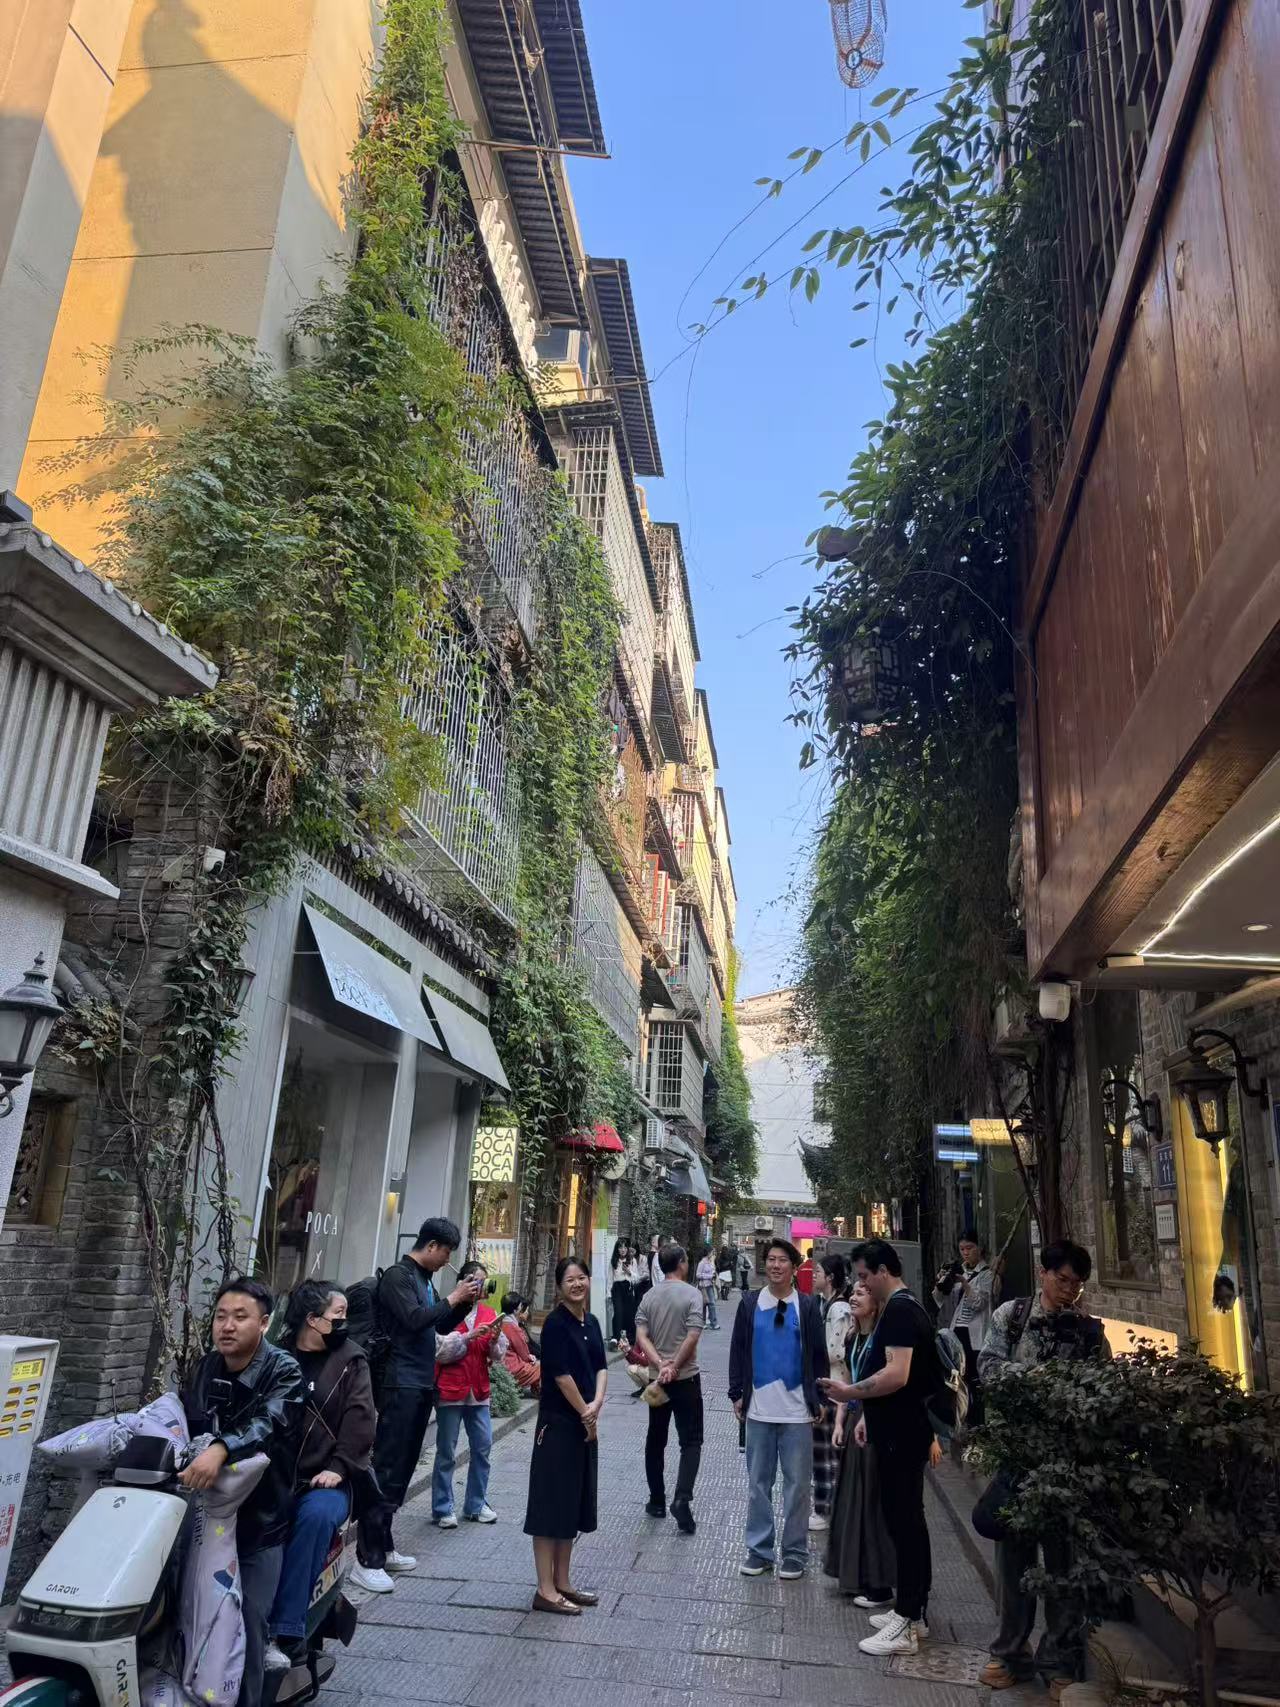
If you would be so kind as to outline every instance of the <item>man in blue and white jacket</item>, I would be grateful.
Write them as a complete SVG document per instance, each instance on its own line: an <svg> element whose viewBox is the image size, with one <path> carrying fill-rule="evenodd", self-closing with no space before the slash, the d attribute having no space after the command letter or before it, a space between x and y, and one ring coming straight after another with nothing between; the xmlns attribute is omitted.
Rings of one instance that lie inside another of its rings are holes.
<svg viewBox="0 0 1280 1707"><path fill-rule="evenodd" d="M777 1555L772 1492L781 1469L784 1505L779 1578L790 1581L803 1576L807 1557L812 1473L812 1423L824 1404L816 1382L830 1373L825 1337L817 1300L797 1290L794 1277L802 1259L799 1251L785 1239L775 1238L767 1245L764 1262L767 1287L743 1295L736 1314L730 1351L729 1395L739 1419L745 1419L749 1498L746 1531L747 1556L740 1570L746 1576L762 1576L772 1569Z"/></svg>

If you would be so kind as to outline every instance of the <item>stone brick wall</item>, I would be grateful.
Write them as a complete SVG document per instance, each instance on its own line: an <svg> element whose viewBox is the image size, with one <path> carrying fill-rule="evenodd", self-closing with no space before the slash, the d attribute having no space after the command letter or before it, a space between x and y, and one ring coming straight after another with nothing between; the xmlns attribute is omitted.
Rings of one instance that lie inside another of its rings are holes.
<svg viewBox="0 0 1280 1707"><path fill-rule="evenodd" d="M1096 1111L1089 1102L1098 1093L1090 1083L1085 1054L1083 1025L1078 1009L1072 1020L1077 1048L1075 1085L1067 1124L1069 1199L1072 1237L1090 1249L1095 1265L1089 1305L1098 1314L1172 1333L1185 1340L1190 1332L1184 1265L1180 1244L1159 1243L1158 1284L1143 1286L1118 1281L1107 1274L1100 1223L1101 1205L1105 1200L1103 1160L1096 1137ZM1268 1380L1273 1389L1280 1387L1280 1185L1277 1180L1277 1145L1269 1103L1266 1109L1245 1099L1245 1133L1266 1344ZM1139 999L1143 1090L1161 1102L1166 1139L1174 1129L1166 1060L1183 1048L1197 1007L1214 998L1186 992L1143 992ZM1218 1022L1258 1064L1250 1069L1254 1083L1265 1075L1274 1087L1280 1084L1280 1004L1272 1002L1239 1008Z"/></svg>

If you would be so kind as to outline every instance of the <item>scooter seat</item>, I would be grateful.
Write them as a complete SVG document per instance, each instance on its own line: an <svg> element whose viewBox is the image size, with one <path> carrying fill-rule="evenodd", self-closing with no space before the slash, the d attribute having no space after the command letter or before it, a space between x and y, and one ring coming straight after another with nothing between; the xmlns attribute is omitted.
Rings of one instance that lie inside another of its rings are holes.
<svg viewBox="0 0 1280 1707"><path fill-rule="evenodd" d="M112 1479L121 1485L143 1487L161 1487L175 1481L178 1473L177 1455L173 1440L162 1437L135 1435L128 1442L115 1461Z"/></svg>

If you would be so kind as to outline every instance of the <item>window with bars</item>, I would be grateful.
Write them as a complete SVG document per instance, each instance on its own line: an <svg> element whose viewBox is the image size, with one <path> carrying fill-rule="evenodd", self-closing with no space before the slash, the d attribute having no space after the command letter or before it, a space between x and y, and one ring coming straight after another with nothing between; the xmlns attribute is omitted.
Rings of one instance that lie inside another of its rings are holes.
<svg viewBox="0 0 1280 1707"><path fill-rule="evenodd" d="M709 983L705 1012L706 1016L704 1033L709 1051L713 1058L718 1061L722 1055L723 1043L723 1024L724 1020L723 1005L718 987L713 978Z"/></svg>
<svg viewBox="0 0 1280 1707"><path fill-rule="evenodd" d="M612 427L577 428L569 457L568 485L581 519L597 533L624 616L620 644L624 673L641 715L647 724L652 715L652 683L657 621L648 581Z"/></svg>
<svg viewBox="0 0 1280 1707"><path fill-rule="evenodd" d="M679 1021L654 1020L650 1022L648 1060L648 1094L650 1103L661 1113L679 1117L699 1129L702 1125L704 1066L688 1026Z"/></svg>
<svg viewBox="0 0 1280 1707"><path fill-rule="evenodd" d="M1066 394L1058 431L1064 442L1084 381L1156 118L1167 85L1183 21L1183 0L1072 0L1071 124L1064 134L1061 163L1064 215L1059 241L1063 295L1063 365Z"/></svg>
<svg viewBox="0 0 1280 1707"><path fill-rule="evenodd" d="M482 383L494 406L487 423L462 432L466 460L482 485L467 501L471 521L492 573L493 587L481 586L481 596L491 603L498 593L510 608L527 640L535 635L535 611L532 569L542 550L550 476L541 459L526 416L517 399L503 391L501 381L510 368L502 315L490 298L488 283L475 246L479 241L460 224L444 222L435 231L427 267L430 289L428 312L461 355L469 371Z"/></svg>
<svg viewBox="0 0 1280 1707"><path fill-rule="evenodd" d="M689 904L682 904L677 908L679 937L679 964L670 974L669 983L680 1009L690 1009L701 1018L706 1005L710 980L710 968L707 948L693 909Z"/></svg>
<svg viewBox="0 0 1280 1707"><path fill-rule="evenodd" d="M506 696L478 645L441 624L432 631L432 663L406 696L406 713L422 731L439 739L442 775L438 786L425 788L410 816L411 842L419 844L410 864L429 892L441 894L441 881L453 873L465 879L499 913L509 919L513 907L519 844L518 791L508 751L508 706Z"/></svg>
<svg viewBox="0 0 1280 1707"><path fill-rule="evenodd" d="M573 939L575 957L586 971L595 1006L630 1054L638 1056L642 951L598 859L588 850L584 850L579 862L575 889Z"/></svg>
<svg viewBox="0 0 1280 1707"><path fill-rule="evenodd" d="M695 663L688 608L685 601L683 579L679 571L676 537L672 527L654 523L650 529L650 549L659 590L661 621L660 643L670 671L677 698L677 709L684 719L692 722L695 712L694 685Z"/></svg>

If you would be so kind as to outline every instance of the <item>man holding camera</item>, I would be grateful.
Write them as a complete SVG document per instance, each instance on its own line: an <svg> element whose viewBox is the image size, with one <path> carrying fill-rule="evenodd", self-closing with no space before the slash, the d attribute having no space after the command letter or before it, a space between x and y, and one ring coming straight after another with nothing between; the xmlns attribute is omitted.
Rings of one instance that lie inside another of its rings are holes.
<svg viewBox="0 0 1280 1707"><path fill-rule="evenodd" d="M1043 1549L1045 1568L1056 1575L1064 1574L1070 1562L1067 1544L1060 1537L1011 1535L995 1540L995 1559L999 1629L990 1647L992 1658L981 1674L981 1681L994 1691L1008 1688L1038 1672L1047 1681L1053 1701L1083 1672L1084 1627L1076 1612L1045 1595L1045 1632L1033 1658L1029 1642L1036 1618L1037 1595L1023 1586L1024 1575L1036 1565L1038 1549ZM1045 1246L1040 1255L1040 1288L1037 1296L1009 1301L995 1311L978 1359L979 1376L985 1384L1008 1368L1025 1369L1058 1357L1071 1361L1112 1356L1102 1322L1079 1307L1093 1265L1087 1249L1062 1239Z"/></svg>
<svg viewBox="0 0 1280 1707"><path fill-rule="evenodd" d="M966 1230L958 1240L958 1259L939 1273L933 1291L933 1298L939 1309L939 1326L952 1328L963 1347L965 1355L965 1378L969 1393L968 1424L974 1428L982 1422L978 1360L995 1307L995 1273L987 1261L982 1245L973 1232Z"/></svg>

